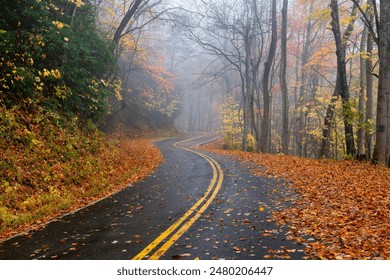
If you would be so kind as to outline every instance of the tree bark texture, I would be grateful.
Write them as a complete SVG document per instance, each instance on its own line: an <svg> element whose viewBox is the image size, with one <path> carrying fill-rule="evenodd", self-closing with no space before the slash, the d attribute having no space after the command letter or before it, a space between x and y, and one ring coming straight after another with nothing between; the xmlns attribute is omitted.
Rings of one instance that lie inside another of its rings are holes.
<svg viewBox="0 0 390 280"><path fill-rule="evenodd" d="M308 62L310 58L311 53L310 53L312 42L312 31L314 26L314 22L309 19L307 24L302 53L301 71L301 75L299 91L298 105L296 109L298 110L296 124L295 134L296 140L296 156L302 156L306 153L304 151L305 141L305 137L306 133L305 128L305 116L304 109L306 101L305 98L305 92L307 89L308 71L305 67ZM312 2L309 9L309 15L314 11L314 3Z"/></svg>
<svg viewBox="0 0 390 280"><path fill-rule="evenodd" d="M340 92L339 93L341 97L342 103L343 118L344 124L344 129L346 149L346 154L350 156L354 156L356 154L356 150L354 140L354 136L353 127L351 119L351 112L349 87L347 79L346 61L345 42L346 42L345 38L349 38L350 34L351 34L354 26L350 24L346 31L345 35L342 39L341 35L339 15L338 2L337 0L331 0L331 5L330 3L332 22L331 21L332 30L334 35L336 46L337 65L338 73L337 80L338 78Z"/></svg>
<svg viewBox="0 0 390 280"><path fill-rule="evenodd" d="M260 146L261 152L265 153L269 152L270 130L271 99L270 86L270 76L272 68L273 62L275 56L277 43L277 26L276 9L277 5L276 0L272 0L271 25L271 38L270 47L267 59L264 66L263 81L262 79L263 91L264 113L262 123L262 129L260 142Z"/></svg>
<svg viewBox="0 0 390 280"><path fill-rule="evenodd" d="M387 147L388 119L388 115L390 83L390 1L386 0L380 0L380 19L379 40L380 50L379 54L380 58L379 73L378 98L377 107L377 117L376 140L373 157L373 160L378 163L388 164Z"/></svg>
<svg viewBox="0 0 390 280"><path fill-rule="evenodd" d="M288 8L288 0L283 0L282 17L281 40L281 53L280 76L280 81L282 96L282 151L285 155L289 153L289 120L288 115L289 111L288 96L287 79L286 75L287 71L287 30L288 12L287 14Z"/></svg>
<svg viewBox="0 0 390 280"><path fill-rule="evenodd" d="M116 48L122 36L122 34L124 30L137 11L140 5L142 4L143 0L134 0L130 6L128 10L120 23L114 35L113 40L114 47Z"/></svg>
<svg viewBox="0 0 390 280"><path fill-rule="evenodd" d="M367 75L366 70L367 66L366 65L367 62L365 56L364 58L362 54L366 51L366 47L368 35L368 28L366 25L363 30L362 36L360 44L360 53L361 51L360 59L360 87L358 101L358 111L359 115L357 136L358 144L357 158L361 160L366 159L365 140L365 113L364 115L365 104L366 84L367 80L366 75Z"/></svg>
<svg viewBox="0 0 390 280"><path fill-rule="evenodd" d="M365 140L366 150L366 155L370 160L372 156L373 146L371 126L374 122L373 103L373 93L374 77L372 73L373 68L373 64L372 60L374 41L373 34L369 31L367 41L367 53L369 57L366 62L366 122L367 126L365 132L366 142ZM371 13L370 17L370 21L373 22L373 14Z"/></svg>

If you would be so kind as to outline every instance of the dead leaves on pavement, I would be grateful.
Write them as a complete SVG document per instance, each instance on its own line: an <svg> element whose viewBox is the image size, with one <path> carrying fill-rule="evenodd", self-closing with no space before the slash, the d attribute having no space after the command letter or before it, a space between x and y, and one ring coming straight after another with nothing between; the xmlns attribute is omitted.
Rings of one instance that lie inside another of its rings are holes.
<svg viewBox="0 0 390 280"><path fill-rule="evenodd" d="M270 155L219 150L214 147L209 148L214 152L226 155L231 155L243 162L255 163L257 167L253 171L258 175L285 178L295 190L299 193L300 197L294 206L274 213L274 218L277 222L289 225L289 237L299 242L311 239L307 246L307 251L309 258L330 259L390 259L390 169L364 162L306 159L282 155Z"/></svg>

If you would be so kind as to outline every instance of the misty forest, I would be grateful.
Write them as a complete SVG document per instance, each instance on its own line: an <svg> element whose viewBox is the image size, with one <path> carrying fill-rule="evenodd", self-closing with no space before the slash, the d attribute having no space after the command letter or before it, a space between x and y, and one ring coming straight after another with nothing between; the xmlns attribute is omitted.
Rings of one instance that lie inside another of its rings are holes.
<svg viewBox="0 0 390 280"><path fill-rule="evenodd" d="M168 159L160 148L156 147L155 140L211 135L213 139L197 153L229 158L257 166L253 172L258 176L278 178L289 181L289 185L301 198L291 207L270 211L274 221L290 225L291 239L302 242L303 235L316 236L316 242L304 249L309 259L389 259L390 177L390 0L185 0L181 1L153 0L1 0L0 15L0 238L5 239L17 233L40 227L45 222L144 180ZM257 258L288 258L288 251L278 255L275 249ZM255 206L262 213L268 207Z"/></svg>

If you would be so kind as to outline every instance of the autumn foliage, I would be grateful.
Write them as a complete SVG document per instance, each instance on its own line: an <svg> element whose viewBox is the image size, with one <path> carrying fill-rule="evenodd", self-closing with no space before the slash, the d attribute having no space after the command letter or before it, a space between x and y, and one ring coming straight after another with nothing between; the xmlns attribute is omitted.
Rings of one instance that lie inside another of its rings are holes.
<svg viewBox="0 0 390 280"><path fill-rule="evenodd" d="M274 213L273 219L279 223L288 225L290 229L289 236L298 242L305 243L310 239L315 241L308 242L306 251L310 259L390 259L390 170L380 166L375 166L366 162L306 159L291 156L248 153L236 151L217 150L215 146L211 148L213 152L232 156L240 161L254 163L256 167L252 170L258 175L284 178L290 187L298 193L300 198L296 201L294 206Z"/></svg>
<svg viewBox="0 0 390 280"><path fill-rule="evenodd" d="M48 220L55 217L88 204L100 198L117 191L143 178L152 171L161 163L162 157L158 149L153 146L150 139L129 138L128 136L118 136L108 139L96 130L92 124L86 124L83 130L76 125L78 120L67 120L65 125L59 126L55 124L56 119L47 113L27 115L22 111L0 109L0 125L8 131L1 131L5 137L0 140L0 156L1 160L0 169L1 178L0 187L0 239L24 230L41 225Z"/></svg>

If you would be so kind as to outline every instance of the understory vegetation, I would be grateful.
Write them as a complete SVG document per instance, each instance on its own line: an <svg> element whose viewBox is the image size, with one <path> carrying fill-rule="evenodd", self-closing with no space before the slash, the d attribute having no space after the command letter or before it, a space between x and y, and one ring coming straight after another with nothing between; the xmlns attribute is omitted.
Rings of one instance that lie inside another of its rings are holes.
<svg viewBox="0 0 390 280"><path fill-rule="evenodd" d="M1 182L0 205L0 237L6 237L14 232L18 232L40 224L63 213L80 207L120 189L131 183L141 179L151 172L161 163L162 157L158 149L153 146L150 139L131 139L128 135L108 138L96 129L92 122L87 122L82 128L79 124L80 120L75 116L68 119L54 115L41 109L27 115L24 111L16 107L6 111L3 106L0 110L0 124L2 137L0 143L0 155L2 159L0 165Z"/></svg>
<svg viewBox="0 0 390 280"><path fill-rule="evenodd" d="M120 82L110 76L116 68L116 60L111 42L100 35L95 19L96 9L87 1L46 1L28 0L26 1L9 1L0 10L0 228L0 237L5 237L35 225L41 224L48 219L82 206L140 179L153 170L161 161L161 153L152 145L151 140L133 139L132 135L124 137L108 138L97 128L110 112L109 98L120 98Z"/></svg>

